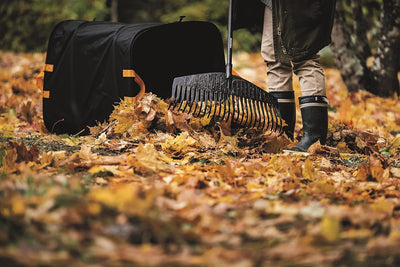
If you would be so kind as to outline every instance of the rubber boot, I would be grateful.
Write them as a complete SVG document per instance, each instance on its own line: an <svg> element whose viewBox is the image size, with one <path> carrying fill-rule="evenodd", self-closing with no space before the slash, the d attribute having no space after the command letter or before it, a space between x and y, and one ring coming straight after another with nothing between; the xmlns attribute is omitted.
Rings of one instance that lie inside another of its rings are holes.
<svg viewBox="0 0 400 267"><path fill-rule="evenodd" d="M282 119L285 120L285 121L287 125L283 129L286 134L288 138L293 139L294 130L295 126L296 118L296 111L294 95L294 91L274 91L269 93L279 100L278 101L278 106Z"/></svg>
<svg viewBox="0 0 400 267"><path fill-rule="evenodd" d="M290 149L285 150L285 152L307 152L308 148L313 144L318 141L323 145L325 145L326 141L328 126L328 99L324 96L306 96L302 97L299 97L299 103L301 111L302 120L303 126L303 136L300 142L294 147Z"/></svg>

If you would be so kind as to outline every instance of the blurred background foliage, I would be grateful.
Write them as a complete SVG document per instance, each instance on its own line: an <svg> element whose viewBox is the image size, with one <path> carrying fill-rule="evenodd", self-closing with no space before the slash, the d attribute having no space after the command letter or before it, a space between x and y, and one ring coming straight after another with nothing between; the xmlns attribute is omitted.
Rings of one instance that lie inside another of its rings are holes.
<svg viewBox="0 0 400 267"><path fill-rule="evenodd" d="M52 30L57 23L65 19L98 20L110 21L112 17L111 12L111 5L113 1L118 3L118 21L124 23L161 22L167 23L177 21L181 15L186 16L185 20L204 20L213 22L221 31L223 40L226 40L226 31L228 0L100 0L60 0L56 1L48 0L0 0L0 7L0 46L0 50L11 50L17 52L46 52L48 38ZM234 51L243 50L247 52L258 52L261 44L261 32L251 33L243 28L234 32ZM364 12L369 14L371 29L369 35L372 41L375 33L373 25L377 23L379 14L373 6L378 5L382 0L365 0ZM331 58L329 49L325 49L322 53L322 63L329 66L334 64ZM352 19L349 15L348 20Z"/></svg>
<svg viewBox="0 0 400 267"><path fill-rule="evenodd" d="M47 41L51 31L57 23L66 19L97 20L111 21L111 0L60 0L56 1L48 0L0 0L0 33L2 37L0 41L0 49L18 52L44 52L47 47ZM161 22L167 23L179 20L180 16L186 16L185 20L204 20L213 22L221 30L223 40L226 40L226 26L228 14L228 0L222 0L118 0L118 21L124 23ZM234 45L234 50L259 51L261 39L261 33L251 33L246 30L239 30L235 32Z"/></svg>

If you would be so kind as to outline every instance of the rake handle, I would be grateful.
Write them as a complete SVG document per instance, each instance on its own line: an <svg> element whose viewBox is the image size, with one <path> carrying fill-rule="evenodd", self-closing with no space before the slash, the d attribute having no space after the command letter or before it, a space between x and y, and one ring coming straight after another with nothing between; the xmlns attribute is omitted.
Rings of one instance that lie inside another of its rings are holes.
<svg viewBox="0 0 400 267"><path fill-rule="evenodd" d="M232 21L233 13L233 0L229 0L229 5L228 24L228 31L227 50L227 56L226 75L228 81L231 80L232 74L232 56L233 36Z"/></svg>

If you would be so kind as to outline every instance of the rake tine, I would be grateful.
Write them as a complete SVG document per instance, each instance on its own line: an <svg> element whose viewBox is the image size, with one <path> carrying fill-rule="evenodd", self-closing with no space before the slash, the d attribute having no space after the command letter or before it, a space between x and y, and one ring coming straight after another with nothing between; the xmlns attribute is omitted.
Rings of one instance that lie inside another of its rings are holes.
<svg viewBox="0 0 400 267"><path fill-rule="evenodd" d="M215 118L216 114L217 106L217 96L218 92L212 92L211 105L211 110L210 115L211 113L211 118Z"/></svg>
<svg viewBox="0 0 400 267"><path fill-rule="evenodd" d="M221 105L222 93L221 91L217 91L216 94L217 94L216 101L217 101L216 106L215 113L214 113L217 120L219 120L221 111ZM218 110L217 108L218 105Z"/></svg>
<svg viewBox="0 0 400 267"><path fill-rule="evenodd" d="M256 122L256 117L257 113L256 115L255 100L253 99L249 99L250 105L250 111L251 109L250 116L251 114L250 124L251 126L255 126ZM254 88L250 88L250 92L253 96L255 95L254 92Z"/></svg>
<svg viewBox="0 0 400 267"><path fill-rule="evenodd" d="M239 122L240 106L240 99L238 95L235 95L235 101L234 105L236 109L235 115L236 114L235 122L239 123L237 122Z"/></svg>
<svg viewBox="0 0 400 267"><path fill-rule="evenodd" d="M244 101L243 97L240 97L239 100L240 100L240 104L239 108L241 113L242 113L241 122L240 120L240 125L243 125L244 115L245 117L244 111L244 107L245 107L244 103L243 99Z"/></svg>
<svg viewBox="0 0 400 267"><path fill-rule="evenodd" d="M183 100L187 100L185 101L185 105L182 110L185 111L189 104L190 106L191 104L190 94L191 92L191 88L192 87L188 86L184 89L185 91Z"/></svg>
<svg viewBox="0 0 400 267"><path fill-rule="evenodd" d="M177 95L176 104L174 104L174 110L178 104L179 102L179 105L177 109L177 110L181 111L182 106L184 101L183 101L185 93L185 89L183 89L181 85L177 85Z"/></svg>
<svg viewBox="0 0 400 267"><path fill-rule="evenodd" d="M232 95L228 95L228 97L226 101L226 104L228 108L227 116L226 121L228 121L231 113L231 99Z"/></svg>
<svg viewBox="0 0 400 267"><path fill-rule="evenodd" d="M197 107L198 109L198 104L200 97L200 90L196 90L195 92L194 107L193 115L196 116L197 116L196 113Z"/></svg>
<svg viewBox="0 0 400 267"><path fill-rule="evenodd" d="M253 113L254 117L253 127L254 125L254 127L258 125L259 115L257 108L258 102L258 100L255 88L253 88L252 91L254 98L252 102L253 106L254 114Z"/></svg>
<svg viewBox="0 0 400 267"><path fill-rule="evenodd" d="M220 94L221 96L220 105L220 109L219 116L221 121L222 121L224 117L226 112L226 108L225 104L228 93L224 93L222 90Z"/></svg>
<svg viewBox="0 0 400 267"><path fill-rule="evenodd" d="M244 90L242 89L245 93L244 102L245 103L244 110L246 111L244 115L246 116L245 119L244 126L247 125L249 117L250 115L251 117L251 113L249 113L249 109L252 107L250 105L248 96L249 96L248 92L249 88L246 87Z"/></svg>
<svg viewBox="0 0 400 267"><path fill-rule="evenodd" d="M244 117L244 109L243 96L240 95L240 92L243 92L243 88L239 85L241 84L239 82L238 85L234 88L237 90L238 94L238 120L237 120L240 125L242 125ZM241 119L240 117L241 114Z"/></svg>
<svg viewBox="0 0 400 267"><path fill-rule="evenodd" d="M196 93L195 90L190 90L190 108L188 112L188 113L192 113L192 110L193 108L196 103L195 94Z"/></svg>
<svg viewBox="0 0 400 267"><path fill-rule="evenodd" d="M274 125L273 131L276 132L277 130L278 125L277 122L276 111L273 105L272 106L272 102L270 105L271 115L272 113L273 127Z"/></svg>
<svg viewBox="0 0 400 267"><path fill-rule="evenodd" d="M175 97L172 101L171 99L170 107L172 106L173 111L174 110L180 101L180 96L182 92L181 91L181 86L178 84L174 86L174 92L173 96L175 96Z"/></svg>
<svg viewBox="0 0 400 267"><path fill-rule="evenodd" d="M271 131L272 129L271 115L270 111L271 112L270 108L269 103L266 103L266 98L264 94L263 99L264 101L263 102L264 108L265 106L265 110L267 117L267 125L266 130L268 130L271 126Z"/></svg>
<svg viewBox="0 0 400 267"><path fill-rule="evenodd" d="M258 117L257 120L258 124L257 122L257 127L260 127L262 124L263 115L262 115L260 107L261 102L260 101L260 95L257 91L257 96L256 105Z"/></svg>
<svg viewBox="0 0 400 267"><path fill-rule="evenodd" d="M211 91L208 91L207 89L206 94L206 109L207 117L210 118L212 110L212 104Z"/></svg>
<svg viewBox="0 0 400 267"><path fill-rule="evenodd" d="M198 115L201 116L199 115L203 116L204 114L204 109L203 105L204 107L205 94L204 90L201 90L200 93L200 107ZM201 115L202 113L203 110L203 115Z"/></svg>
<svg viewBox="0 0 400 267"><path fill-rule="evenodd" d="M259 105L260 119L259 127L263 129L264 129L265 125L265 113L263 112L262 103L260 100L258 104Z"/></svg>
<svg viewBox="0 0 400 267"><path fill-rule="evenodd" d="M176 106L178 102L177 101L177 94L178 94L177 90L177 86L175 86L177 85L173 86L173 89L170 103L168 109L175 109L175 105Z"/></svg>
<svg viewBox="0 0 400 267"><path fill-rule="evenodd" d="M253 100L254 106L254 114L255 118L254 123L254 127L255 127L259 126L260 120L259 106L257 105L259 104L257 99L255 100Z"/></svg>
<svg viewBox="0 0 400 267"><path fill-rule="evenodd" d="M246 109L247 113L245 126L246 125L248 125L250 128L252 124L253 114L251 99L247 98L246 97L246 102L247 104Z"/></svg>
<svg viewBox="0 0 400 267"><path fill-rule="evenodd" d="M264 103L261 101L260 103L261 109L263 116L262 125L262 127L264 130L266 126L267 116Z"/></svg>
<svg viewBox="0 0 400 267"><path fill-rule="evenodd" d="M222 99L221 101L222 105L222 109L223 109L221 117L221 121L224 120L227 108L227 104L226 106L227 103L226 103L229 96L229 94L227 93L223 93L222 91Z"/></svg>
<svg viewBox="0 0 400 267"><path fill-rule="evenodd" d="M265 114L263 108L262 102L260 99L258 102L259 115L260 117L259 124L259 128L260 126L263 130L264 129L265 123Z"/></svg>
<svg viewBox="0 0 400 267"><path fill-rule="evenodd" d="M251 114L250 110L251 106L250 107L249 99L247 97L244 99L245 107L244 105L245 114L244 112L245 116L245 120L243 125L245 126L249 126L248 124L250 120L248 119L251 119Z"/></svg>

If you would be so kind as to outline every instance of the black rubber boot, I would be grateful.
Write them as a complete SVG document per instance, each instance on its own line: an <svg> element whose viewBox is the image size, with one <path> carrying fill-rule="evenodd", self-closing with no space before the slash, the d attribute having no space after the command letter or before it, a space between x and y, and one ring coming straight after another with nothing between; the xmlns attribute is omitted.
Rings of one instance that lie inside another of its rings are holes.
<svg viewBox="0 0 400 267"><path fill-rule="evenodd" d="M290 149L284 150L287 152L307 152L308 148L313 144L318 141L323 145L325 145L326 141L328 126L328 99L324 96L305 96L303 97L299 97L299 103L301 111L303 127L303 136L301 140L298 145Z"/></svg>
<svg viewBox="0 0 400 267"><path fill-rule="evenodd" d="M293 139L294 130L295 126L296 118L296 109L295 105L294 92L292 91L274 91L269 93L278 99L278 105L279 109L282 119L284 119L287 125L283 129L287 136L291 139Z"/></svg>

